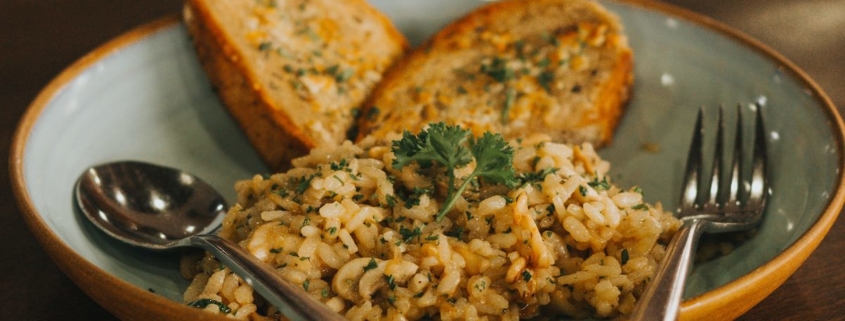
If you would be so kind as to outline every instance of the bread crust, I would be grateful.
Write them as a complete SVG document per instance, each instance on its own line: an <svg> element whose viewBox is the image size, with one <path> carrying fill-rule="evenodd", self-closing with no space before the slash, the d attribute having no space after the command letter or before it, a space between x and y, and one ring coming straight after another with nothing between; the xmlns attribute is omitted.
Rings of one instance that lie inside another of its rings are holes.
<svg viewBox="0 0 845 321"><path fill-rule="evenodd" d="M408 43L390 20L363 0L348 0L337 2L330 0L302 1L294 7L276 8L276 1L235 0L186 0L183 13L185 24L192 37L199 60L223 104L240 126L259 155L271 170L281 170L289 166L291 159L304 155L312 148L336 145L346 139L346 131L352 125L353 115L389 66L407 51ZM312 11L305 6L317 6Z"/></svg>
<svg viewBox="0 0 845 321"><path fill-rule="evenodd" d="M623 112L633 84L633 56L618 18L591 0L506 0L485 5L447 26L391 68L374 91L359 122L359 139L367 136L386 137L403 130L418 131L428 123L440 121L458 124L471 129L477 134L487 131L500 132L508 138L523 137L532 132L548 134L558 141L589 142L599 145L608 144Z"/></svg>

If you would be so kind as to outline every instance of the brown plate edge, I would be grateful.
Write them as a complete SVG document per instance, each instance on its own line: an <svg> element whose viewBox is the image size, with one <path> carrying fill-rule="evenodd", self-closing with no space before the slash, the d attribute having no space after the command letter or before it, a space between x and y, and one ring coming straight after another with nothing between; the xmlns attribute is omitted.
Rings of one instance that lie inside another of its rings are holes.
<svg viewBox="0 0 845 321"><path fill-rule="evenodd" d="M837 188L823 212L812 226L802 236L773 259L748 274L696 297L685 300L681 305L679 320L732 320L742 315L768 296L792 275L818 246L835 222L845 203L845 154L839 152L839 173L836 184ZM831 99L810 76L790 60L761 42L746 34L714 19L673 5L653 0L605 0L630 5L681 18L722 34L740 43L775 62L786 73L791 75L806 87L823 107L836 138L837 149L841 151L845 148L845 124Z"/></svg>
<svg viewBox="0 0 845 321"><path fill-rule="evenodd" d="M52 231L37 212L27 189L24 174L24 158L29 134L46 106L77 76L102 59L153 34L181 23L181 18L177 15L171 15L137 27L100 46L73 63L52 80L36 97L29 106L19 122L12 141L9 163L10 178L15 198L24 220L39 242L59 268L85 293L111 313L122 320L198 320L202 319L223 320L227 319L179 303L147 291L116 277L96 266L77 253Z"/></svg>
<svg viewBox="0 0 845 321"><path fill-rule="evenodd" d="M106 43L78 60L53 79L38 95L28 108L21 120L13 138L9 164L11 181L16 200L26 223L49 255L65 274L93 299L116 316L128 320L146 320L157 318L181 320L186 319L227 319L202 312L149 292L113 276L89 262L60 240L41 218L32 204L23 176L23 158L30 131L46 105L75 77L102 58L155 33L182 22L178 15L172 15L138 27ZM680 320L719 319L733 319L745 313L771 293L796 271L823 239L837 218L845 203L845 186L841 183L845 178L845 168L841 167L836 192L814 225L794 243L773 259L745 276L682 303ZM668 4L651 0L608 0L636 6L685 19L716 31L742 43L774 61L808 88L824 107L829 119L833 120L832 129L838 136L836 140L837 148L841 151L845 145L845 126L833 102L807 74L789 60L752 37L708 17ZM840 153L840 164L845 164L844 155Z"/></svg>

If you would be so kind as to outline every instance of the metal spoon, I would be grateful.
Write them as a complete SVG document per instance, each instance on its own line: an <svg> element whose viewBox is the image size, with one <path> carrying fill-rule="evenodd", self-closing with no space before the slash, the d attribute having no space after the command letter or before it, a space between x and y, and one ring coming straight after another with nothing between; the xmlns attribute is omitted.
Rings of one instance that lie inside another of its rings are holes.
<svg viewBox="0 0 845 321"><path fill-rule="evenodd" d="M85 170L77 182L75 193L77 202L83 213L95 226L116 239L135 246L155 250L165 250L182 247L198 247L210 252L250 285L291 320L346 320L298 287L283 279L272 267L260 261L233 242L211 234L219 225L227 209L225 201L215 189L195 176L178 170L142 162L124 161L98 165Z"/></svg>

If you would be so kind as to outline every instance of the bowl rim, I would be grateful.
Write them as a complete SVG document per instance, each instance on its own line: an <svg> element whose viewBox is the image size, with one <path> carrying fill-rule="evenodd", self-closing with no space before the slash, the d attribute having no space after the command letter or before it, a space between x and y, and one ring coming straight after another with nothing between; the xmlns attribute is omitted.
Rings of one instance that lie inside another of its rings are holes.
<svg viewBox="0 0 845 321"><path fill-rule="evenodd" d="M813 225L783 251L769 261L747 274L716 288L684 301L681 305L679 320L730 320L739 317L768 296L789 278L806 260L824 238L836 220L845 202L845 188L843 184L845 164L845 153L840 153L838 174L835 185L837 189ZM833 121L830 125L835 138L837 149L842 151L845 146L845 125L837 109L832 101L816 82L804 71L790 60L775 50L747 34L714 19L677 6L652 0L605 0L612 2L627 4L681 18L727 37L781 66L782 71L802 83L819 103L829 119Z"/></svg>
<svg viewBox="0 0 845 321"><path fill-rule="evenodd" d="M60 239L37 211L27 188L24 173L26 148L30 133L41 114L49 104L73 79L103 58L166 29L181 25L181 18L177 13L137 27L99 46L73 63L62 71L43 88L27 108L19 123L12 140L9 163L10 178L15 198L24 220L41 245L60 269L90 297L120 319L145 320L155 318L178 319L207 319L226 320L226 318L209 314L145 290L116 277L88 261ZM800 267L827 234L845 204L845 187L842 183L845 178L845 153L839 153L839 170L835 192L814 224L782 252L755 270L726 284L684 301L681 306L680 320L719 319L733 319L745 313L770 294ZM845 126L834 104L815 81L796 65L777 52L751 37L716 20L673 5L652 0L603 0L653 11L682 19L730 38L781 66L783 70L806 87L831 121L830 125L838 148L841 152L845 143Z"/></svg>

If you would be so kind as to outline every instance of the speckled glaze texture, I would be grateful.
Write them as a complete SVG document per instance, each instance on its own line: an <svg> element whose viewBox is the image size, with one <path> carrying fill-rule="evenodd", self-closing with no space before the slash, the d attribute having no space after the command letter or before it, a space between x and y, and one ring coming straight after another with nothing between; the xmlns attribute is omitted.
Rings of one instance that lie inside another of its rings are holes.
<svg viewBox="0 0 845 321"><path fill-rule="evenodd" d="M674 209L696 110L706 106L706 116L713 121L717 105L742 106L742 112L750 116L753 103L761 103L766 121L770 158L771 195L765 218L756 236L725 256L695 267L689 280L681 314L683 320L735 319L769 294L794 272L824 237L845 202L843 179L843 124L832 103L811 79L784 58L749 38L707 19L666 5L648 1L602 2L622 18L635 54L635 93L611 146L599 152L613 164L611 175L617 186L642 186L648 202L662 202L667 209ZM188 35L176 16L143 26L102 46L61 73L37 97L21 121L11 150L10 171L18 202L31 229L54 260L85 292L121 319L197 319L213 317L181 304L182 292L188 283L179 276L178 253L159 254L133 248L109 240L86 222L77 211L71 197L76 178L87 166L119 159L141 160L179 168L196 174L224 193L230 202L234 200L233 182L267 171L237 127L219 103L197 61ZM459 1L371 0L416 44L455 17L484 1L471 0Z"/></svg>

